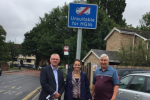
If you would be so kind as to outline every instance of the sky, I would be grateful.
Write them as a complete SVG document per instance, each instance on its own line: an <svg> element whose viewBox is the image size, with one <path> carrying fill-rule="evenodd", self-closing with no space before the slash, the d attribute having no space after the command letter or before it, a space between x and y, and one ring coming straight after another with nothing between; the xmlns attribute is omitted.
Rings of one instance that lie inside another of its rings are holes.
<svg viewBox="0 0 150 100"><path fill-rule="evenodd" d="M21 44L24 40L24 35L25 33L30 31L33 27L37 26L36 25L39 21L39 17L41 17L43 18L45 13L50 13L50 11L58 6L61 7L65 4L65 1L68 4L74 1L75 0L0 0L0 26L1 24L7 33L5 42L11 41L15 43L16 44ZM123 14L123 18L126 19L126 23L129 25L130 24L132 24L133 27L140 25L139 20L142 19L142 15L143 15L150 11L150 0L126 0L126 6L125 10Z"/></svg>

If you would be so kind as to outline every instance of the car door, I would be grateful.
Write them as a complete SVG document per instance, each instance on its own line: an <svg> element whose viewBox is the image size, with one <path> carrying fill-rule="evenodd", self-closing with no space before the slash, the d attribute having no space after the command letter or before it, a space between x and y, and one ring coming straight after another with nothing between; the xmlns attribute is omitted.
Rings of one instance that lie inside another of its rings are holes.
<svg viewBox="0 0 150 100"><path fill-rule="evenodd" d="M142 98L141 100L150 100L150 77L147 77L146 84L145 85L145 89L143 93Z"/></svg>
<svg viewBox="0 0 150 100"><path fill-rule="evenodd" d="M126 97L127 100L141 100L142 96L142 93L144 92L142 92L145 80L145 77L143 76L134 76L133 78L126 89L127 90L122 90L122 93L124 97Z"/></svg>
<svg viewBox="0 0 150 100"><path fill-rule="evenodd" d="M126 76L126 77L120 80L120 83L118 92L116 98L116 100L126 100L126 98L123 93L125 90L126 92L126 89L129 83L133 76Z"/></svg>

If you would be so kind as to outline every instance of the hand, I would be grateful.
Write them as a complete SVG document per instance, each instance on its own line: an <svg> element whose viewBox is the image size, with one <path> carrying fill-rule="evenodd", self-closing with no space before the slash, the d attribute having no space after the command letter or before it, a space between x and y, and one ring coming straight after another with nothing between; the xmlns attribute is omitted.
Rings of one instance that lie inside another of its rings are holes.
<svg viewBox="0 0 150 100"><path fill-rule="evenodd" d="M57 99L61 96L57 91L53 96L55 97L52 99Z"/></svg>
<svg viewBox="0 0 150 100"><path fill-rule="evenodd" d="M52 99L58 99L54 96L52 96Z"/></svg>
<svg viewBox="0 0 150 100"><path fill-rule="evenodd" d="M117 98L112 97L111 100L115 100Z"/></svg>
<svg viewBox="0 0 150 100"><path fill-rule="evenodd" d="M90 91L92 98L92 100L94 100L94 95L93 91Z"/></svg>
<svg viewBox="0 0 150 100"><path fill-rule="evenodd" d="M90 91L91 95L92 97L93 95L93 91Z"/></svg>

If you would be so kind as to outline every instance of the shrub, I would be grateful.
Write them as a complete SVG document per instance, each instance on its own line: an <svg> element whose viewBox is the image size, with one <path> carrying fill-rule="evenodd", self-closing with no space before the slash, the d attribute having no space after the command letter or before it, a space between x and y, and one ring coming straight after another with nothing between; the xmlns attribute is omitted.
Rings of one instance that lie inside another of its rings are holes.
<svg viewBox="0 0 150 100"><path fill-rule="evenodd" d="M10 67L11 68L15 67L14 66L11 62Z"/></svg>
<svg viewBox="0 0 150 100"><path fill-rule="evenodd" d="M64 66L59 66L58 69L64 69Z"/></svg>

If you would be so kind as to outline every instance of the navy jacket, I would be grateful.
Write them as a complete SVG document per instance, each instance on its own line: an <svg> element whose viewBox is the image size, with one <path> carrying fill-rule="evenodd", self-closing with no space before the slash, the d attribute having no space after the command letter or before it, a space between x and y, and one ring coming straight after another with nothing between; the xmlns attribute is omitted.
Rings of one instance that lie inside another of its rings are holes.
<svg viewBox="0 0 150 100"><path fill-rule="evenodd" d="M85 100L92 99L89 88L89 81L87 77L87 74L86 73L81 71L81 76L80 74L81 79L80 94L80 100ZM72 72L69 72L67 76L65 88L65 91L64 100L73 100L72 87Z"/></svg>
<svg viewBox="0 0 150 100"><path fill-rule="evenodd" d="M52 95L53 95L53 94L56 90L56 83L55 79L51 66L46 66L48 67L43 67L41 70L40 77L40 81L42 88L41 93L39 97L39 100L46 100L46 98L49 94ZM57 74L58 72L58 93L62 95L62 92L63 94L65 88L65 84L64 80L63 73L62 71L58 69ZM58 99L60 100L60 98Z"/></svg>

